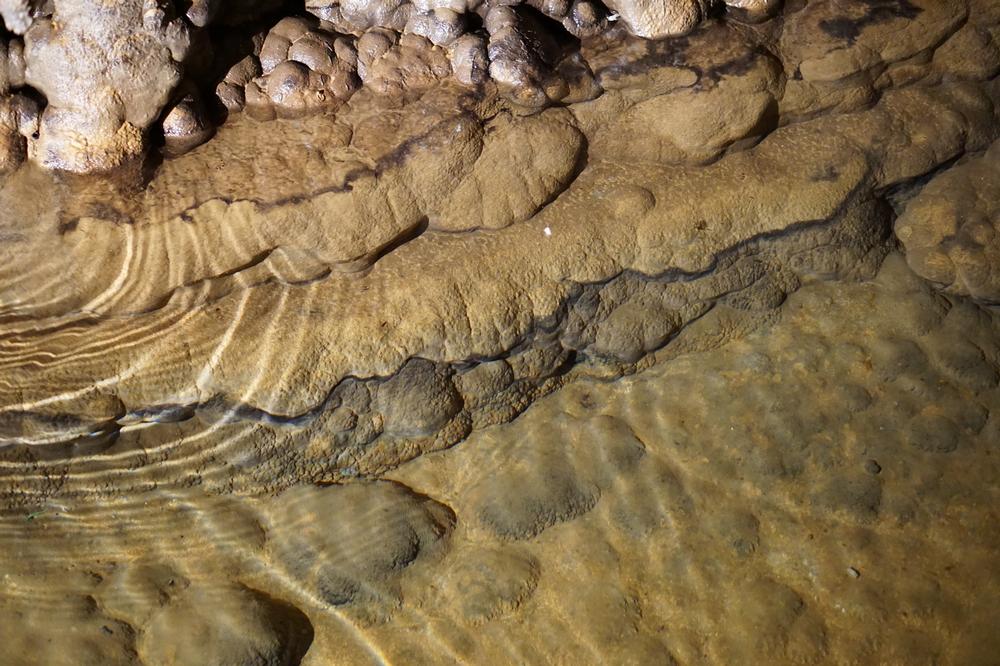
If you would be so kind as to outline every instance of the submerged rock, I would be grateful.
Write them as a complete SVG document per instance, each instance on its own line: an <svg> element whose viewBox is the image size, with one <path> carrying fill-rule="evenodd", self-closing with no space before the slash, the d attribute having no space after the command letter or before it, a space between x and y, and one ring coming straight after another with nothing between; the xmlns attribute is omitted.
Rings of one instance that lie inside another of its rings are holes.
<svg viewBox="0 0 1000 666"><path fill-rule="evenodd" d="M991 529L1000 434L1000 337L995 254L1000 14L986 0L752 2L607 5L591 0L533 0L524 4L439 0L305 3L307 14L289 16L273 3L0 3L0 315L0 636L11 664L330 663L986 663L995 652L998 535ZM161 141L166 159L138 159ZM96 177L50 171L111 171Z"/></svg>
<svg viewBox="0 0 1000 666"><path fill-rule="evenodd" d="M896 223L895 229L907 252L908 262L918 273L952 293L968 295L986 303L1000 304L1000 142L996 142L984 154L936 175L906 206Z"/></svg>
<svg viewBox="0 0 1000 666"><path fill-rule="evenodd" d="M262 39L258 55L240 58L225 76L233 100L260 83L291 100L321 89L281 88L284 79L307 83L333 62L356 63L366 84L332 114L259 122L234 113L200 149L161 163L142 190L113 189L111 179L56 181L24 168L6 177L0 300L17 321L60 322L53 330L15 327L12 347L0 349L11 384L0 387L0 433L19 450L37 445L109 447L135 452L170 434L158 424L170 421L207 452L216 440L195 433L245 429L246 460L279 462L273 447L306 459L309 478L331 480L380 471L425 452L453 445L474 429L508 420L577 373L618 376L641 368L715 307L729 307L743 322L771 316L799 286L818 279L870 277L892 245L893 215L909 206L895 226L901 233L919 206L928 176L969 154L968 170L995 139L998 124L993 83L944 74L930 53L905 80L882 79L879 101L857 110L819 104L811 118L784 114L795 80L784 50L768 51L747 32L716 22L675 43L626 38L590 43L583 50L603 95L529 113L492 90L473 91L433 75L448 55L423 37L374 27L359 37L332 38L316 19L285 19ZM192 95L168 114L167 144L186 149L210 130ZM545 22L521 6L493 9L487 18L520 49L520 26ZM888 380L912 371L919 356L887 340L873 346ZM822 33L845 48L885 39L878 27L910 20L878 13L879 20L860 24L855 41ZM220 483L252 485L275 470L227 462ZM503 363L511 376L490 396L473 379L477 365ZM68 322L84 327L99 353L66 356ZM784 16L772 46L810 26L804 9ZM950 365L987 386L991 372L966 370L975 357L956 351ZM398 69L408 48L429 54L424 68ZM378 93L374 87L411 86L420 93L404 101ZM127 345L116 345L123 319L144 324ZM841 92L856 87L857 76L825 82ZM143 463L129 478L158 477L156 466ZM535 91L547 97L556 90L539 78ZM50 187L52 198L15 195ZM843 399L863 405L864 394L846 392ZM348 389L369 399L347 404Z"/></svg>

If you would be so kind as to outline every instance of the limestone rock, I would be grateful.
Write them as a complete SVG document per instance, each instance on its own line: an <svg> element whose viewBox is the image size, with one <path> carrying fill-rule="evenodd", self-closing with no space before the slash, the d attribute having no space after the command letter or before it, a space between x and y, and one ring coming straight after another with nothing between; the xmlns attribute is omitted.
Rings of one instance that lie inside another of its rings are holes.
<svg viewBox="0 0 1000 666"><path fill-rule="evenodd" d="M23 35L29 28L36 12L41 4L32 0L3 0L0 4L0 14L7 29L16 34Z"/></svg>
<svg viewBox="0 0 1000 666"><path fill-rule="evenodd" d="M309 589L315 601L329 607L357 604L391 604L396 594L396 581L403 571L420 560L430 558L443 547L454 524L454 517L449 508L428 498L417 496L398 484L376 483L321 489L304 487L287 491L270 503L268 528L269 551L273 564L286 570Z"/></svg>
<svg viewBox="0 0 1000 666"><path fill-rule="evenodd" d="M629 33L651 5L616 11L591 0L539 0L503 6L452 0L310 3L308 16L260 15L265 4L189 3L180 17L150 6L149 17L180 25L206 53L173 54L167 28L135 27L132 5L115 8L102 25L111 46L152 46L150 98L113 100L125 143L162 140L172 159L126 164L112 176L94 179L17 166L71 101L32 90L19 37L5 35L0 67L0 279L0 565L4 572L3 639L18 655L90 663L361 662L590 663L869 663L972 662L990 654L997 540L990 530L1000 370L993 243L998 126L997 8L986 0L833 2L732 2L682 36L652 40ZM56 4L28 12L27 42L39 25L76 34L97 6ZM83 77L95 65L109 88L133 65L81 54L77 69L57 68L72 42L43 71ZM47 641L49 626L76 628ZM141 106L150 122L127 120Z"/></svg>
<svg viewBox="0 0 1000 666"><path fill-rule="evenodd" d="M31 99L18 94L12 95L0 96L0 175L13 171L23 162L27 154L27 142L38 129L38 108L36 103Z"/></svg>
<svg viewBox="0 0 1000 666"><path fill-rule="evenodd" d="M428 361L415 359L409 362L396 374L379 387L375 400L375 407L382 414L384 430L387 434L413 437L433 434L461 409L460 398L445 370Z"/></svg>
<svg viewBox="0 0 1000 666"><path fill-rule="evenodd" d="M907 259L916 272L950 292L968 295L987 303L1000 303L1000 143L995 143L985 154L935 176L908 204L896 223L896 232L906 249Z"/></svg>
<svg viewBox="0 0 1000 666"><path fill-rule="evenodd" d="M607 5L617 13L634 34L640 37L658 39L686 34L695 28L703 18L708 9L708 3L703 0L669 0L665 2L646 2L642 0L611 0Z"/></svg>
<svg viewBox="0 0 1000 666"><path fill-rule="evenodd" d="M31 142L29 153L34 161L45 167L77 172L106 171L142 154L145 147L144 131L156 120L181 76L180 62L186 58L191 37L186 22L153 5L148 6L138 0L119 3L109 12L100 1L88 0L81 2L55 1L52 17L37 19L25 33L25 81L45 95L48 104L42 115L38 139ZM94 43L107 45L107 49L91 47Z"/></svg>
<svg viewBox="0 0 1000 666"><path fill-rule="evenodd" d="M170 155L177 155L188 151L210 139L214 131L213 127L207 113L199 98L193 95L187 95L167 111L162 123L165 142L165 152Z"/></svg>
<svg viewBox="0 0 1000 666"><path fill-rule="evenodd" d="M262 75L247 81L252 65L245 60L235 66L227 75L227 81L232 84L245 86L244 98L251 114L257 118L294 117L323 110L331 110L350 97L358 86L353 40L321 30L311 22L298 17L289 17L282 20L269 31L260 50L259 59ZM231 97L232 92L223 90L223 103L231 107L239 107L239 102Z"/></svg>
<svg viewBox="0 0 1000 666"><path fill-rule="evenodd" d="M205 589L192 587L157 612L143 629L138 641L137 650L142 662L151 666L179 666L183 664L217 664L221 666L239 666L246 664L278 665L299 662L313 640L313 628L306 616L296 609L269 599L264 595L240 588Z"/></svg>

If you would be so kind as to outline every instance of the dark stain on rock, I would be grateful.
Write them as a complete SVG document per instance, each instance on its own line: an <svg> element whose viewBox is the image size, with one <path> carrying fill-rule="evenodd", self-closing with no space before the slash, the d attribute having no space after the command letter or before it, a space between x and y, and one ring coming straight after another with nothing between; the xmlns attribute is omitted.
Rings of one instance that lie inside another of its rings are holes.
<svg viewBox="0 0 1000 666"><path fill-rule="evenodd" d="M851 17L847 16L821 20L819 24L820 29L828 35L835 38L842 39L853 45L856 40L867 26L885 22L895 18L913 19L923 11L909 0L860 0L857 4L865 7L864 13L858 17Z"/></svg>
<svg viewBox="0 0 1000 666"><path fill-rule="evenodd" d="M746 74L753 68L757 58L761 56L760 52L753 50L742 53L737 57L709 68L699 73L699 80L695 87L712 87L726 77L737 77Z"/></svg>
<svg viewBox="0 0 1000 666"><path fill-rule="evenodd" d="M469 110L463 109L458 113L448 117L432 126L429 130L418 136L405 140L387 153L377 158L374 173L376 177L380 177L383 173L403 166L414 153L423 148L434 148L436 144L442 143L450 140L452 131L460 128L463 123L479 124L480 120L476 114Z"/></svg>
<svg viewBox="0 0 1000 666"><path fill-rule="evenodd" d="M618 60L595 71L598 83L612 87L614 81L668 67L690 71L698 78L692 87L697 90L711 89L724 78L744 76L753 69L758 59L771 56L763 47L743 49L737 56L720 62L718 55L714 61L705 62L705 57L697 54L694 40L714 40L722 43L733 38L732 34L720 30L720 22L709 22L690 35L661 40L635 42L636 46L629 46L626 41ZM625 37L622 40L635 40L637 38Z"/></svg>
<svg viewBox="0 0 1000 666"><path fill-rule="evenodd" d="M84 198L72 201L71 207L72 212L64 212L56 229L60 235L65 235L76 230L82 218L91 218L104 221L116 225L134 225L134 218L132 213L105 201L92 201Z"/></svg>
<svg viewBox="0 0 1000 666"><path fill-rule="evenodd" d="M634 52L642 49L641 53L624 51L618 61L596 70L595 75L599 83L604 84L630 76L643 74L664 67L671 67L691 69L684 56L684 52L690 44L689 38L685 36L662 40L649 41L627 36L620 36L626 49L630 46Z"/></svg>
<svg viewBox="0 0 1000 666"><path fill-rule="evenodd" d="M836 181L840 174L838 170L833 165L828 165L821 170L822 171L815 172L810 175L810 179L814 182L829 182Z"/></svg>

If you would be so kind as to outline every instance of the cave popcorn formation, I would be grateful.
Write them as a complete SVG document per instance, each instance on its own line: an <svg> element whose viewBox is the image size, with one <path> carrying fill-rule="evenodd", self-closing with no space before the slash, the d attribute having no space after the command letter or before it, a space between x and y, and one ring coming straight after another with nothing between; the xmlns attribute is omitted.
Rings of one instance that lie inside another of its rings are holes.
<svg viewBox="0 0 1000 666"><path fill-rule="evenodd" d="M493 82L517 102L530 108L596 97L601 89L571 44L574 40L626 33L650 39L664 39L689 33L716 8L711 0L612 1L606 6L594 0L532 0L526 3L465 0L348 0L338 3L308 0L307 15L274 19L277 2L227 3L222 0L198 0L185 8L167 0L127 0L110 4L95 0L3 0L0 11L6 30L0 39L0 170L8 172L27 157L44 168L83 173L109 171L145 154L153 138L161 136L167 155L186 151L210 138L220 111L248 113L261 120L335 110L363 85L381 93L404 93L449 76L466 86ZM726 6L741 20L761 20L777 6L772 0L727 0ZM208 28L222 24L248 33L233 65L234 44L213 42Z"/></svg>
<svg viewBox="0 0 1000 666"><path fill-rule="evenodd" d="M1000 456L1000 5L994 0L803 0L645 5L590 1L517 4L309 2L292 12L281 2L1 2L0 149L0 659L4 666L179 666L195 664L442 664L993 664L1000 653L1000 534L995 529Z"/></svg>

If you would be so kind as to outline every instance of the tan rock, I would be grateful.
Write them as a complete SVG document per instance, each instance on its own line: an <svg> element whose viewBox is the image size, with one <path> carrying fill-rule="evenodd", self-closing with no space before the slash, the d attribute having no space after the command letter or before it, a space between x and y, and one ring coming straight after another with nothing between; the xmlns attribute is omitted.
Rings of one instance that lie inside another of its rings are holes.
<svg viewBox="0 0 1000 666"><path fill-rule="evenodd" d="M43 167L76 172L106 171L142 154L145 146L144 130L156 120L181 76L179 62L186 57L189 44L188 29L182 19L170 17L159 9L146 10L139 0L117 4L112 13L106 12L100 2L89 0L85 2L55 2L53 17L36 20L25 34L26 82L44 94L48 104L42 116L38 139L31 142L29 156ZM90 47L95 43L107 45L107 49Z"/></svg>
<svg viewBox="0 0 1000 666"><path fill-rule="evenodd" d="M248 590L238 588L204 589L194 587L185 591L156 613L144 628L138 642L137 651L144 664L160 666L179 666L183 664L205 663L233 666L250 663L277 664L300 660L313 640L313 629L307 618L299 611Z"/></svg>
<svg viewBox="0 0 1000 666"><path fill-rule="evenodd" d="M632 33L640 37L658 39L686 34L695 28L703 19L708 8L704 0L668 0L664 2L648 2L644 0L614 0L606 4L617 13L629 28Z"/></svg>
<svg viewBox="0 0 1000 666"><path fill-rule="evenodd" d="M946 171L932 179L906 206L896 223L896 232L905 247L908 262L918 274L938 284L948 292L966 295L988 303L1000 303L1000 236L998 230L1000 219L1000 143L995 143L985 154Z"/></svg>
<svg viewBox="0 0 1000 666"><path fill-rule="evenodd" d="M378 27L351 28L343 4L309 0L314 17L284 20L220 55L218 90L231 113L211 142L146 169L97 179L22 167L0 179L0 632L4 664L372 663L485 664L988 663L997 650L998 536L992 525L1000 427L1000 324L993 305L999 88L991 73L997 9L986 0L963 2L793 2L771 23L748 25L769 3L733 2L727 14L677 40L639 40L596 3L555 1L501 8L449 0L345 6ZM420 33L397 34L415 16L485 13L487 32L438 46ZM36 121L10 65L0 108L0 141L32 135ZM367 82L333 109L301 101L328 90L339 62ZM156 118L184 141L201 128L180 88L167 99L181 107ZM196 1L185 21L236 20L239 8ZM484 79L491 50L509 86ZM245 104L276 117L264 123L236 112Z"/></svg>

